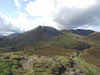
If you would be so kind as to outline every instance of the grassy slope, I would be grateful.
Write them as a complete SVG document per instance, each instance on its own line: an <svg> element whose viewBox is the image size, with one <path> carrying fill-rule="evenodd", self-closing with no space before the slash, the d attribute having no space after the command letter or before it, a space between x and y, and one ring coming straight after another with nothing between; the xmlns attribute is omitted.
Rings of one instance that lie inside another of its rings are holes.
<svg viewBox="0 0 100 75"><path fill-rule="evenodd" d="M100 75L100 68L93 64L87 62L83 57L79 57L77 61L78 61L79 65L85 69L86 69L87 72L86 75Z"/></svg>
<svg viewBox="0 0 100 75"><path fill-rule="evenodd" d="M71 33L65 33L68 34L69 37L72 37L77 40L83 41L90 44L91 46L91 48L89 48L83 51L83 52L80 59L77 61L79 62L81 66L85 67L86 69L90 71L90 73L89 71L87 75L99 75L100 73L100 33L99 32L95 32L95 33L90 34L87 36L83 36Z"/></svg>
<svg viewBox="0 0 100 75"><path fill-rule="evenodd" d="M83 36L71 33L67 33L69 37L72 37L77 40L83 41L90 44L91 46L92 47L85 50L84 49L84 53L83 56L85 60L89 63L93 64L100 67L100 32L95 32L91 34L90 34L87 36Z"/></svg>
<svg viewBox="0 0 100 75"><path fill-rule="evenodd" d="M74 52L76 52L77 48L79 50L83 49L88 48L88 44L86 43L80 42L76 40L72 40L74 39L70 37L69 39L69 36L65 35L62 35L58 36L54 38L50 41L48 41L44 42L46 41L42 42L44 41L38 42L37 46L39 46L34 48L32 47L28 47L24 49L26 53L32 53L42 55L69 55Z"/></svg>
<svg viewBox="0 0 100 75"><path fill-rule="evenodd" d="M93 46L85 51L83 57L88 63L91 63L97 66L98 67L100 67L100 45L93 45Z"/></svg>
<svg viewBox="0 0 100 75"><path fill-rule="evenodd" d="M84 51L84 55L81 56L89 63L96 65L98 67L100 67L100 33L98 32L94 32L96 33L93 33L89 35L85 38L84 39L87 43L91 44L91 48L87 49Z"/></svg>
<svg viewBox="0 0 100 75"><path fill-rule="evenodd" d="M93 33L89 35L88 34L88 38L92 41L97 41L95 42L99 41L100 43L100 32L96 32L94 33Z"/></svg>

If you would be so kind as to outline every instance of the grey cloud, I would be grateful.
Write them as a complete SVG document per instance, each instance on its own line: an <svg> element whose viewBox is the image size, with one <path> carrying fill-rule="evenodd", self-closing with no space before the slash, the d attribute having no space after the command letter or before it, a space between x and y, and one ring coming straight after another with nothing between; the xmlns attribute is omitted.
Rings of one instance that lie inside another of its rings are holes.
<svg viewBox="0 0 100 75"><path fill-rule="evenodd" d="M11 33L17 33L21 31L18 29L18 28L11 24L12 23L7 21L2 17L0 15L0 35Z"/></svg>
<svg viewBox="0 0 100 75"><path fill-rule="evenodd" d="M55 21L59 24L59 28L64 29L71 29L80 27L86 25L96 26L100 24L99 20L100 18L100 1L98 0L97 0L97 4L96 5L92 7L87 9L88 10L75 9L73 8L71 9L67 7L62 8L56 16L55 15L54 21Z"/></svg>

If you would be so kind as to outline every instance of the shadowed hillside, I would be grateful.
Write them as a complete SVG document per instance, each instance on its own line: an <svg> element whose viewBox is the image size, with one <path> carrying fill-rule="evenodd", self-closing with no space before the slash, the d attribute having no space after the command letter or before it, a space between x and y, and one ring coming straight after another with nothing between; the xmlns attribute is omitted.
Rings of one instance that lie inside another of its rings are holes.
<svg viewBox="0 0 100 75"><path fill-rule="evenodd" d="M89 35L88 34L88 39L92 41L98 41L99 43L100 39L100 32L97 32L93 33Z"/></svg>
<svg viewBox="0 0 100 75"><path fill-rule="evenodd" d="M76 34L85 36L90 34L94 32L95 31L89 30L77 29L75 30L62 30L62 32L68 32L75 33Z"/></svg>

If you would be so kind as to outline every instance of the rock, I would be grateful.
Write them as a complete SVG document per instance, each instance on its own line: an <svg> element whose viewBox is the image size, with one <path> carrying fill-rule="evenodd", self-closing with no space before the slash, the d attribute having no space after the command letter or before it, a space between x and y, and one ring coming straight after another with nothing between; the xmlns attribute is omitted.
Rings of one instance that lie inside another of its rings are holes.
<svg viewBox="0 0 100 75"><path fill-rule="evenodd" d="M34 71L34 73L41 72L41 73L45 72L51 75L51 74L54 75L86 75L86 71L83 70L76 61L76 57L74 60L74 58L68 61L67 62L66 61L66 59L64 59L62 60L66 62L65 64L63 61L62 63L61 59L59 59L56 57L42 56L32 55L28 56L27 57L25 56L24 58L27 58L23 60L22 63L23 69L28 70L26 71L32 70L30 71ZM66 63L68 64L66 66Z"/></svg>

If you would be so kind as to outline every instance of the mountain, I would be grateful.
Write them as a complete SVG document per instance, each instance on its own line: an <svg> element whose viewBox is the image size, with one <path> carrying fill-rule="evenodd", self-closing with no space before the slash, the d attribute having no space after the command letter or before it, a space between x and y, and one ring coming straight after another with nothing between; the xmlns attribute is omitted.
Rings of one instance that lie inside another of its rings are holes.
<svg viewBox="0 0 100 75"><path fill-rule="evenodd" d="M7 47L8 49L8 47L14 49L22 50L25 49L25 51L28 47L28 49L32 49L38 47L38 48L41 47L45 47L43 48L48 47L58 48L71 49L75 49L82 50L86 48L90 47L87 43L81 42L74 39L66 35L60 31L52 27L44 26L40 26L30 31L22 33L23 34L19 34L14 36L10 36L6 37L6 40L2 43L5 43L1 45L6 45Z"/></svg>
<svg viewBox="0 0 100 75"><path fill-rule="evenodd" d="M13 45L13 42L15 45L24 46L35 46L38 42L42 41L46 41L50 40L54 37L62 34L62 33L54 28L45 26L40 26L30 31L26 32L23 33L15 36L11 37L8 38L9 42L9 43Z"/></svg>
<svg viewBox="0 0 100 75"><path fill-rule="evenodd" d="M18 38L18 39L21 38L26 38L24 39L29 41L30 38L33 42L34 41L47 40L48 40L53 37L58 35L63 34L61 32L52 27L42 26L40 26L30 31L26 32L23 33L18 35L17 33L17 36L13 36L11 39L19 37Z"/></svg>
<svg viewBox="0 0 100 75"><path fill-rule="evenodd" d="M75 30L62 30L62 32L68 32L75 33L76 34L85 36L90 34L95 32L91 30L78 29Z"/></svg>
<svg viewBox="0 0 100 75"><path fill-rule="evenodd" d="M10 37L16 36L22 33L14 33L7 36Z"/></svg>

